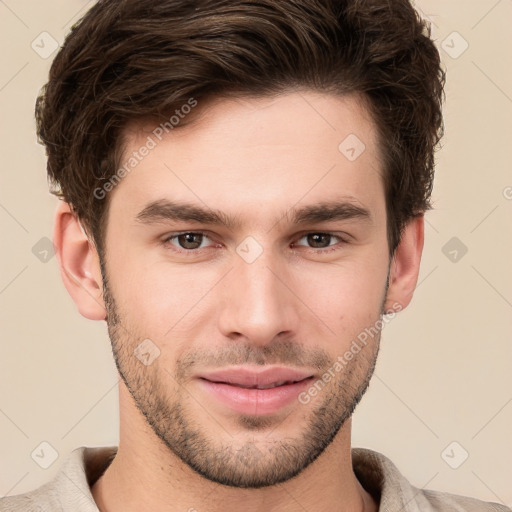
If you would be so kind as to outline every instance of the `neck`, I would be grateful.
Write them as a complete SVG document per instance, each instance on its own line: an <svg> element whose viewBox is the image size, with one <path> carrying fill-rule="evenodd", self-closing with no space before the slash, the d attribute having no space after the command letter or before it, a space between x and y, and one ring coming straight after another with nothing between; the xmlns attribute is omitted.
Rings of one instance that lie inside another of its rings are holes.
<svg viewBox="0 0 512 512"><path fill-rule="evenodd" d="M120 390L121 418L120 441L116 457L104 473L93 486L91 490L100 512L133 512L145 509L155 512L194 511L208 510L212 512L256 511L279 512L295 511L299 508L310 511L325 510L352 512L377 512L377 506L371 497L358 482L353 471L350 444L350 420L344 425L328 448L311 464L294 478L278 485L257 489L242 489L225 486L210 481L195 472L174 455L155 435L133 404L126 388L121 384Z"/></svg>

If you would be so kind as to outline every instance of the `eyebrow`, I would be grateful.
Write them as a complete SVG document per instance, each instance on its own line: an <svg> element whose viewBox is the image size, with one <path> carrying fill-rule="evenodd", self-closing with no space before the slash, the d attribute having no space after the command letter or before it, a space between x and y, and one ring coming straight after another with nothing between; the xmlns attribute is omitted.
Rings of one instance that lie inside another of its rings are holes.
<svg viewBox="0 0 512 512"><path fill-rule="evenodd" d="M161 199L152 202L145 206L136 216L137 221L145 224L149 224L170 221L196 222L201 224L220 225L230 230L240 227L240 220L221 211L202 207L191 203L180 201L173 201L166 199ZM290 223L299 225L346 220L357 220L371 224L373 220L371 212L365 207L355 203L353 197L335 201L325 201L299 208L292 208L283 214Z"/></svg>

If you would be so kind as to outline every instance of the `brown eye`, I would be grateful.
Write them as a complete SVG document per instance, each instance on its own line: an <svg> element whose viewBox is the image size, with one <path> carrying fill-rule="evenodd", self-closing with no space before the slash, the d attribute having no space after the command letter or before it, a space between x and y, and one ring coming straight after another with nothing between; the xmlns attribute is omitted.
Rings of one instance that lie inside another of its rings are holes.
<svg viewBox="0 0 512 512"><path fill-rule="evenodd" d="M298 242L305 240L305 243L297 243L296 245L314 249L325 249L330 247L334 247L338 241L345 242L340 236L330 233L316 232L311 232L313 233L308 233L301 237Z"/></svg>
<svg viewBox="0 0 512 512"><path fill-rule="evenodd" d="M329 246L332 235L325 233L313 233L306 236L308 242L312 247L317 248L324 248Z"/></svg>
<svg viewBox="0 0 512 512"><path fill-rule="evenodd" d="M177 239L181 247L185 249L195 249L200 248L203 235L198 233L183 233L185 234L177 235Z"/></svg>
<svg viewBox="0 0 512 512"><path fill-rule="evenodd" d="M183 233L179 233L168 236L164 241L164 244L169 244L173 246L179 250L179 249L191 251L206 247L203 242L209 238L203 233L199 232L185 232Z"/></svg>

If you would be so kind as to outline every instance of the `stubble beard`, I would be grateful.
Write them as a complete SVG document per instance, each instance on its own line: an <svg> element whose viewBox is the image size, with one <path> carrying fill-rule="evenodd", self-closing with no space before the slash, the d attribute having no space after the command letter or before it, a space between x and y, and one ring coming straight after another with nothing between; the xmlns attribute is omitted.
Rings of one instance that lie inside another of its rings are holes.
<svg viewBox="0 0 512 512"><path fill-rule="evenodd" d="M120 313L104 275L104 299L107 310L107 324L116 366L138 409L154 432L171 453L201 476L213 482L236 488L261 488L282 483L299 474L320 456L332 442L344 424L351 416L367 389L375 368L380 342L380 333L345 365L341 372L306 405L297 402L297 407L304 418L302 432L294 438L278 438L280 423L288 418L278 420L274 417L238 415L236 427L244 433L231 434L232 426L225 425L221 433L225 440L219 440L219 435L209 435L204 419L209 420L209 412L200 407L201 417L195 417L186 404L197 403L185 386L185 367L179 359L173 375L156 364L144 367L134 355L133 350L141 340L131 335ZM228 361L252 361L288 364L301 358L295 353L297 345L287 340L263 348L247 345L237 345ZM327 353L316 350L303 364L313 363L326 369L333 364ZM188 353L188 361L201 359L201 353ZM173 388L175 392L171 399L165 391ZM215 430L219 430L219 420L212 420ZM298 414L295 409L291 414Z"/></svg>

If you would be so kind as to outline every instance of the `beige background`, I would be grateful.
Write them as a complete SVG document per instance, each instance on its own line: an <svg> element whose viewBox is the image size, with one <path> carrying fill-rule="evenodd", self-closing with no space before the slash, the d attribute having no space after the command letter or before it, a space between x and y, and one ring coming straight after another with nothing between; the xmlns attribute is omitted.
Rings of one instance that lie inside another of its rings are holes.
<svg viewBox="0 0 512 512"><path fill-rule="evenodd" d="M353 445L369 447L388 455L415 485L464 494L512 505L512 342L512 228L512 141L511 0L431 0L423 0L416 5L433 22L433 32L448 73L445 140L438 159L434 198L435 210L427 214L426 244L419 282L412 305L385 328L380 359L370 389L354 416ZM0 70L1 150L0 222L2 229L0 292L1 335L0 380L0 496L21 493L44 483L58 470L66 455L76 446L117 444L118 427L117 378L104 323L89 322L79 315L62 285L54 256L43 262L45 237L51 237L55 199L47 193L44 150L35 143L33 105L38 89L45 81L52 56L44 59L30 46L34 40L40 54L51 49L51 37L61 43L70 26L92 3L70 1L0 0L0 11L3 66ZM40 467L30 456L43 442L49 443L60 455L46 470ZM456 470L449 467L461 462L466 451L470 455ZM455 236L459 247L444 246ZM453 248L458 251L458 261L451 261ZM467 246L467 253L461 257L460 244Z"/></svg>

